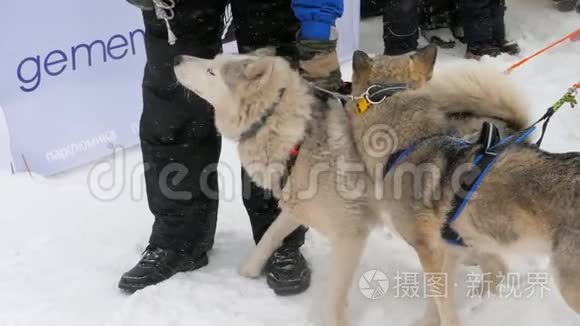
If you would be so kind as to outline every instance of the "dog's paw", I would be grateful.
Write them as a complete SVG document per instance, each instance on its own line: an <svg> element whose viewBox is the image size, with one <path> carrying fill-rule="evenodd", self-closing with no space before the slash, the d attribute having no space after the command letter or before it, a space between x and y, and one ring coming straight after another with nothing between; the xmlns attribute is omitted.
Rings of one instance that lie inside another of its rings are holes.
<svg viewBox="0 0 580 326"><path fill-rule="evenodd" d="M247 278L258 278L261 274L262 270L262 266L257 265L250 261L248 261L243 263L240 267L239 272L240 275Z"/></svg>

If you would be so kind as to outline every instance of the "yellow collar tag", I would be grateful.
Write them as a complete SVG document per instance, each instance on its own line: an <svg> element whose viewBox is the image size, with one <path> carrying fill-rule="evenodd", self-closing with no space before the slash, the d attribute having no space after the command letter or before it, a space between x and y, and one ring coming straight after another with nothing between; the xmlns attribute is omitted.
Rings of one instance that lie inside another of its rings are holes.
<svg viewBox="0 0 580 326"><path fill-rule="evenodd" d="M364 95L363 97L357 100L356 105L356 111L357 115L362 115L369 109L371 104L370 103L366 98Z"/></svg>

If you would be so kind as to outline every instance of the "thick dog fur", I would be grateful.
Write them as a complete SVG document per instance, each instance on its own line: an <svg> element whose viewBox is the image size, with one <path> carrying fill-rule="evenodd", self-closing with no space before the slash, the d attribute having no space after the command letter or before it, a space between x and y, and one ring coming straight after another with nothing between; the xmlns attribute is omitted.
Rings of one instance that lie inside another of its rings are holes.
<svg viewBox="0 0 580 326"><path fill-rule="evenodd" d="M186 56L177 59L175 70L179 82L210 102L215 107L217 128L226 138L241 140L238 148L242 164L257 184L273 190L280 201L281 213L240 270L243 276L258 277L264 264L286 235L302 224L312 227L327 237L332 245L331 273L329 277L327 323L334 326L347 326L347 295L370 230L378 225L388 225L416 249L425 271L431 273L448 272L448 283L453 284L453 272L463 255L475 253L482 267L492 272L504 271L505 265L494 254L512 250L542 249L552 255L556 272L566 287L561 292L572 308L580 312L580 279L573 274L580 267L579 218L575 208L580 191L580 156L575 154L547 154L527 145L514 147L499 160L471 203L453 226L465 239L472 248L452 248L441 239L440 232L453 198L454 171L470 163L477 150L474 146L466 150L459 150L450 135L469 137L486 119L504 125L505 129L520 130L527 122L524 106L503 75L473 70L455 72L430 81L436 54L431 47L412 57L384 57L373 59L358 51L354 58L353 93L360 94L372 83L407 82L416 89L400 93L373 107L363 116L354 116L351 103L344 109L336 99L320 100L294 70L282 58L221 55L210 61ZM452 300L452 285L447 296L431 302L419 325L458 325L459 321ZM383 178L382 169L391 154L420 140L424 139L404 162ZM291 147L301 143L300 153L284 187L280 187ZM262 122L253 137L240 139L258 121Z"/></svg>

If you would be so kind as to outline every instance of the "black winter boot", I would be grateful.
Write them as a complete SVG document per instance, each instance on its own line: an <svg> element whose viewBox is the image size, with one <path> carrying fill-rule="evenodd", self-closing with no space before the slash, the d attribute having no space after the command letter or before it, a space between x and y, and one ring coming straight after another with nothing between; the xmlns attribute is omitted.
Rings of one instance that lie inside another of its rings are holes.
<svg viewBox="0 0 580 326"><path fill-rule="evenodd" d="M418 21L418 0L386 0L385 9L383 16L383 26L384 54L393 56L398 55L402 55L417 50L419 34Z"/></svg>
<svg viewBox="0 0 580 326"><path fill-rule="evenodd" d="M500 48L494 45L483 43L478 43L476 44L468 45L465 57L468 59L474 59L479 60L481 57L486 56L496 57L502 54L502 52Z"/></svg>
<svg viewBox="0 0 580 326"><path fill-rule="evenodd" d="M268 285L272 288L277 295L285 296L297 294L306 290L310 284L310 277L311 271L305 259L302 255L299 248L304 244L305 238L306 228L302 226L291 233L285 238L281 247L273 253L264 267L263 272L266 276ZM250 218L255 243L259 243L261 239L280 212L277 201L269 190L262 189L253 182L245 170L242 169L243 190L244 194L243 198L246 209Z"/></svg>
<svg viewBox="0 0 580 326"><path fill-rule="evenodd" d="M574 10L576 6L577 2L577 0L556 0L555 3L558 10L562 12L569 12Z"/></svg>
<svg viewBox="0 0 580 326"><path fill-rule="evenodd" d="M157 284L168 279L177 273L191 271L198 269L207 265L208 261L207 254L203 253L200 257L195 257L185 252L168 249L157 248L149 246L145 251L140 261L129 271L123 275L119 283L119 288L129 293L133 293L146 287L152 285Z"/></svg>
<svg viewBox="0 0 580 326"><path fill-rule="evenodd" d="M498 47L502 53L505 53L511 55L515 55L520 54L521 50L519 46L516 42L512 41L502 41L504 42L500 42L497 44L493 44Z"/></svg>
<svg viewBox="0 0 580 326"><path fill-rule="evenodd" d="M299 246L289 245L284 245L276 250L267 263L265 267L265 271L267 276L267 282L277 295L284 296L299 294L307 290L310 285L311 279L311 270L306 260L300 251Z"/></svg>

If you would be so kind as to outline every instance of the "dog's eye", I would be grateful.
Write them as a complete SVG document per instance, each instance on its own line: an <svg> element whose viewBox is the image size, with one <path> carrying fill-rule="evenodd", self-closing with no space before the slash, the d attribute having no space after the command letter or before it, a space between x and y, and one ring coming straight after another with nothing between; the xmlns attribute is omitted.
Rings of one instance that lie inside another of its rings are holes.
<svg viewBox="0 0 580 326"><path fill-rule="evenodd" d="M214 71L210 68L208 68L207 71L207 73L211 75L211 76L215 76L215 75Z"/></svg>

